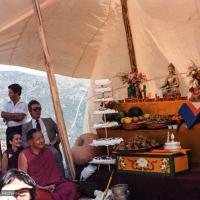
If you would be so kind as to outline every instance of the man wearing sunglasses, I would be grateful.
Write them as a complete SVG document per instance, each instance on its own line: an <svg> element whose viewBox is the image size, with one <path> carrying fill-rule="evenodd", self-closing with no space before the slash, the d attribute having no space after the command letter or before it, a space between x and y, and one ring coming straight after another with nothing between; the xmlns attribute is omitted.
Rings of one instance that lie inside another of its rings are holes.
<svg viewBox="0 0 200 200"><path fill-rule="evenodd" d="M42 110L41 106L39 102L35 100L31 100L28 104L28 109L32 119L27 123L22 126L22 136L23 142L26 142L26 134L30 129L35 128L36 128L42 132L45 140L45 144L54 146L58 151L59 149L59 141L60 143L59 137L57 125L53 120L52 118L41 118L41 110ZM26 143L25 145L27 145Z"/></svg>
<svg viewBox="0 0 200 200"><path fill-rule="evenodd" d="M38 101L34 100L31 100L28 104L28 109L32 119L27 123L22 126L22 143L23 147L27 147L28 145L26 141L27 137L27 132L32 129L35 128L42 132L43 136L44 136L45 144L54 148L51 148L54 154L57 158L59 164L63 172L62 156L61 153L59 146L60 141L59 136L57 125L52 118L41 118L41 109L42 111L41 105Z"/></svg>

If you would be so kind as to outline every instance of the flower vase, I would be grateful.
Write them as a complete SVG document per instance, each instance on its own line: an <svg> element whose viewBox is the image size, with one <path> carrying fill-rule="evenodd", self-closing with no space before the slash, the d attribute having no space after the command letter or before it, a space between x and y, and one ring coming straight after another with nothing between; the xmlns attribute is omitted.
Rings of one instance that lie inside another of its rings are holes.
<svg viewBox="0 0 200 200"><path fill-rule="evenodd" d="M138 99L142 99L142 92L139 85L137 85L136 88L136 95Z"/></svg>
<svg viewBox="0 0 200 200"><path fill-rule="evenodd" d="M129 85L127 91L128 89L128 98L131 99L135 98L142 99L142 92L139 86L140 85L131 84L133 85Z"/></svg>
<svg viewBox="0 0 200 200"><path fill-rule="evenodd" d="M137 97L136 93L136 89L135 85L129 85L127 89L128 94L128 98L131 99L135 98L136 97Z"/></svg>

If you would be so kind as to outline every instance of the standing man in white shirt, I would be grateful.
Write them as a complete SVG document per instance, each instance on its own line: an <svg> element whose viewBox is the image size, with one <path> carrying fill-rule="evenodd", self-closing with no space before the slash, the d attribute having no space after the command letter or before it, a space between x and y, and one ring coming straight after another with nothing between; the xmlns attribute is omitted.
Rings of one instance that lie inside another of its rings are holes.
<svg viewBox="0 0 200 200"><path fill-rule="evenodd" d="M6 102L4 106L2 113L1 111L1 116L4 120L7 126L6 132L6 136L7 146L9 146L8 137L8 135L12 132L17 132L21 134L22 132L22 126L25 122L26 123L28 112L28 110L26 102L22 101L20 95L21 97L22 88L19 84L15 83L8 86L8 95L10 99L10 101Z"/></svg>

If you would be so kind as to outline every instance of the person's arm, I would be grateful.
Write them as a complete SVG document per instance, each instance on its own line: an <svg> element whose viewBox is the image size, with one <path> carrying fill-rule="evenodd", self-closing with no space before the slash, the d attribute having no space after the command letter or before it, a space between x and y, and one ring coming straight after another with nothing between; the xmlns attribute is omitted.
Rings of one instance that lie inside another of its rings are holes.
<svg viewBox="0 0 200 200"><path fill-rule="evenodd" d="M26 128L27 126L27 124L23 124L22 127L22 146L25 148L29 146L29 144L27 142L27 135L28 129Z"/></svg>
<svg viewBox="0 0 200 200"><path fill-rule="evenodd" d="M1 117L8 121L17 121L15 122L19 121L22 121L26 116L26 114L24 113L11 113L2 111L1 113Z"/></svg>
<svg viewBox="0 0 200 200"><path fill-rule="evenodd" d="M28 163L26 157L22 151L19 155L18 162L18 169L23 170L21 171L27 172L28 168Z"/></svg>
<svg viewBox="0 0 200 200"><path fill-rule="evenodd" d="M52 146L53 145L57 143L60 143L60 140L59 133L57 125L53 119L51 119L53 124L53 128L56 134L56 136L51 142Z"/></svg>
<svg viewBox="0 0 200 200"><path fill-rule="evenodd" d="M174 86L177 87L179 87L179 79L177 75L174 76L174 80L173 83L174 81Z"/></svg>
<svg viewBox="0 0 200 200"><path fill-rule="evenodd" d="M37 184L37 186L36 187L40 189L50 191L48 192L53 192L55 189L55 184L50 185L46 186L41 186Z"/></svg>
<svg viewBox="0 0 200 200"><path fill-rule="evenodd" d="M1 168L3 176L7 171L8 163L8 161L7 154L4 152L2 158L2 163Z"/></svg>
<svg viewBox="0 0 200 200"><path fill-rule="evenodd" d="M20 105L20 109L19 112L15 113L12 113L8 112L7 105L6 103L3 110L1 113L1 117L4 118L5 121L16 121L16 122L24 120L24 118L28 115L28 111L27 104L24 102L23 101Z"/></svg>
<svg viewBox="0 0 200 200"><path fill-rule="evenodd" d="M160 87L160 89L165 88L167 85L168 87L168 75L167 78L166 78L164 83L163 86Z"/></svg>

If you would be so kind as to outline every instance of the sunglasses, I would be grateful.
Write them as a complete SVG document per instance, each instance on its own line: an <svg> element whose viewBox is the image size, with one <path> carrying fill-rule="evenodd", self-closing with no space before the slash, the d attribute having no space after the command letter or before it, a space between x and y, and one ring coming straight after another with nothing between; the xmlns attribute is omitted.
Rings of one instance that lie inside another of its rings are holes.
<svg viewBox="0 0 200 200"><path fill-rule="evenodd" d="M41 111L42 108L40 107L38 107L31 110L35 111Z"/></svg>

